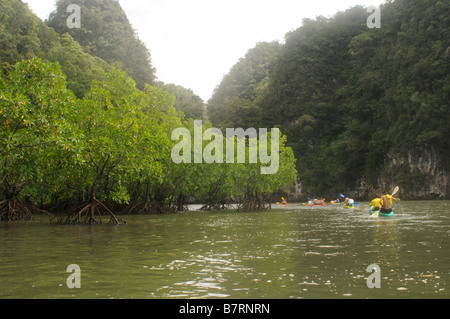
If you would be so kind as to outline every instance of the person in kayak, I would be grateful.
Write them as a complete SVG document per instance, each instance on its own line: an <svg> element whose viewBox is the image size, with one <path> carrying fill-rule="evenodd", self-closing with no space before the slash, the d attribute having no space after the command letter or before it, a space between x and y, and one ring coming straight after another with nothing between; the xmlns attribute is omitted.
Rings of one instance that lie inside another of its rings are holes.
<svg viewBox="0 0 450 319"><path fill-rule="evenodd" d="M344 207L353 207L354 205L354 200L350 198L346 197L345 199L346 200L341 203L344 203Z"/></svg>
<svg viewBox="0 0 450 319"><path fill-rule="evenodd" d="M380 200L381 207L379 210L379 212L384 214L388 214L392 213L392 208L391 204L392 202L393 196L387 195L386 191L383 191Z"/></svg>
<svg viewBox="0 0 450 319"><path fill-rule="evenodd" d="M315 205L317 205L326 206L325 199L320 199L322 200L317 200L315 201Z"/></svg>
<svg viewBox="0 0 450 319"><path fill-rule="evenodd" d="M370 206L371 206L373 211L379 211L383 206L381 198L374 198L369 205ZM388 206L392 205L392 201L395 200L400 200L389 194L385 194L387 193L383 191L382 196L385 195L386 198L390 205ZM392 211L392 208L391 209Z"/></svg>

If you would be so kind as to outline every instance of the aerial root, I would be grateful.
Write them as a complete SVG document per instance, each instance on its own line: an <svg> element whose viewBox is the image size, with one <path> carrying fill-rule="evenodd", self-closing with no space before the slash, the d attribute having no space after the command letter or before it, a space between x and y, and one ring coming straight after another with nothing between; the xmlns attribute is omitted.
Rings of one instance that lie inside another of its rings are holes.
<svg viewBox="0 0 450 319"><path fill-rule="evenodd" d="M20 200L16 198L4 200L0 203L0 221L18 221L35 220L35 213L43 213L47 214L52 217L54 216L52 214L44 210L38 208L32 205L26 204Z"/></svg>
<svg viewBox="0 0 450 319"><path fill-rule="evenodd" d="M226 203L221 203L213 201L211 201L201 206L200 210L207 211L225 210L228 208Z"/></svg>
<svg viewBox="0 0 450 319"><path fill-rule="evenodd" d="M266 210L270 208L270 204L260 199L248 199L250 200L245 200L243 203L239 204L237 210L240 211L262 211Z"/></svg>
<svg viewBox="0 0 450 319"><path fill-rule="evenodd" d="M110 215L110 224L118 225L122 223L126 224L125 220L117 216L105 205L101 202L94 198L92 201L86 204L81 205L81 208L76 209L75 212L68 215L59 219L57 222L63 224L103 224L101 208L105 210Z"/></svg>

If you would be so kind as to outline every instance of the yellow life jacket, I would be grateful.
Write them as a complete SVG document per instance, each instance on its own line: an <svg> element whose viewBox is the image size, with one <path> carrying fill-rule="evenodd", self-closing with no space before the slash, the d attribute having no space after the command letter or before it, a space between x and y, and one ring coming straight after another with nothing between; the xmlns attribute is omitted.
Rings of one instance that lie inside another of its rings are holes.
<svg viewBox="0 0 450 319"><path fill-rule="evenodd" d="M370 202L369 206L377 207L381 207L381 200L380 198L376 198L374 199ZM392 196L390 195L386 195L386 197L390 200L390 204L392 204Z"/></svg>
<svg viewBox="0 0 450 319"><path fill-rule="evenodd" d="M376 198L374 199L370 202L369 206L377 207L381 207L381 200L380 198Z"/></svg>

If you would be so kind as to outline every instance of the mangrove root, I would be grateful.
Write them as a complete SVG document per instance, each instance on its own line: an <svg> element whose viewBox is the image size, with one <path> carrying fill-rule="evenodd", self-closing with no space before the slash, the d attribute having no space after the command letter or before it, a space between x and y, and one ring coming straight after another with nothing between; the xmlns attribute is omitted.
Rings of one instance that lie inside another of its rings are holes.
<svg viewBox="0 0 450 319"><path fill-rule="evenodd" d="M223 203L213 202L209 202L205 204L200 208L200 210L207 211L225 210L229 207L227 207L227 204Z"/></svg>
<svg viewBox="0 0 450 319"><path fill-rule="evenodd" d="M246 200L242 203L238 205L237 210L240 211L262 211L270 209L270 203L265 202L264 200L258 199L254 199L250 200Z"/></svg>
<svg viewBox="0 0 450 319"><path fill-rule="evenodd" d="M103 224L102 214L101 211L105 210L110 218L110 223L115 225L119 225L121 223L126 224L125 220L117 216L109 209L102 203L96 199L93 199L92 201L86 204L81 205L81 208L76 209L74 213L71 213L64 217L60 217L57 222L63 224Z"/></svg>
<svg viewBox="0 0 450 319"><path fill-rule="evenodd" d="M38 208L33 205L26 204L16 198L11 198L13 199L3 200L0 204L0 221L4 222L5 221L18 221L35 220L35 213L45 213L52 217L54 216L46 211Z"/></svg>

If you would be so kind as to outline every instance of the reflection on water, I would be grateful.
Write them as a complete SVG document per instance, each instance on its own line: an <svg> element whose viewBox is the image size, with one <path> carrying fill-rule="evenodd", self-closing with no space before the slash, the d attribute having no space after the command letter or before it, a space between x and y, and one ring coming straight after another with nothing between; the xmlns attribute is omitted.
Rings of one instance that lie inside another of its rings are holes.
<svg viewBox="0 0 450 319"><path fill-rule="evenodd" d="M449 278L448 238L450 202L446 201L429 202L401 202L396 205L396 217L372 219L365 208L350 211L337 207L307 207L299 205L280 207L268 212L254 213L189 211L180 214L127 216L128 225L115 226L50 226L44 216L36 222L0 224L0 262L2 269L0 276L0 298L448 298L446 286ZM68 290L66 267L71 264L78 264L81 269L81 289ZM369 275L365 270L372 263L381 267L381 289L369 289L365 283Z"/></svg>

